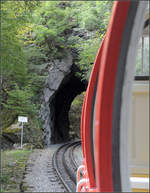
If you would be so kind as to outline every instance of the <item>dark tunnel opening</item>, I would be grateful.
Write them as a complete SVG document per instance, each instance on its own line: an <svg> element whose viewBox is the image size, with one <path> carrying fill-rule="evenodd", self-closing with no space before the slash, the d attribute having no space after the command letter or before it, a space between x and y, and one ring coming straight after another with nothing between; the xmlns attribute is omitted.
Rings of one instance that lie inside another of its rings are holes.
<svg viewBox="0 0 150 193"><path fill-rule="evenodd" d="M71 104L75 97L81 93L86 90L87 84L85 81L82 81L72 73L65 77L65 78L50 104L51 113L50 117L51 123L51 141L53 144L58 143L64 142L68 141L70 136L69 135L70 126L69 117L69 112L71 105Z"/></svg>

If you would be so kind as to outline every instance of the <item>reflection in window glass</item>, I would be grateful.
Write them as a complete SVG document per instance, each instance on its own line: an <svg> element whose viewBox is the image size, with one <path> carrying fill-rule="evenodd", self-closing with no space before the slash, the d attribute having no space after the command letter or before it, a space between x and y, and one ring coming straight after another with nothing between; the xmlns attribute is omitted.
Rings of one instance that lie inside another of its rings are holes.
<svg viewBox="0 0 150 193"><path fill-rule="evenodd" d="M136 67L136 76L148 76L149 74L149 37L142 37L139 42L138 54L137 58Z"/></svg>

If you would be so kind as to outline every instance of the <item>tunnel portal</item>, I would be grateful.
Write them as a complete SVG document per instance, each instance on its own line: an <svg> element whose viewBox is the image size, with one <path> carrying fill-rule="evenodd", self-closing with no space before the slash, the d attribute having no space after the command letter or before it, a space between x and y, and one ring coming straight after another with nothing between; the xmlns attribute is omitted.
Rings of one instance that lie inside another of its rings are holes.
<svg viewBox="0 0 150 193"><path fill-rule="evenodd" d="M51 131L51 143L55 143L64 142L69 140L69 131L70 129L69 124L70 126L69 119L69 112L71 105L71 104L75 97L81 93L86 90L86 83L82 81L77 77L73 74L72 73L65 77L65 78L57 92L56 91L55 95L50 103L51 114L50 118L51 126L52 124Z"/></svg>

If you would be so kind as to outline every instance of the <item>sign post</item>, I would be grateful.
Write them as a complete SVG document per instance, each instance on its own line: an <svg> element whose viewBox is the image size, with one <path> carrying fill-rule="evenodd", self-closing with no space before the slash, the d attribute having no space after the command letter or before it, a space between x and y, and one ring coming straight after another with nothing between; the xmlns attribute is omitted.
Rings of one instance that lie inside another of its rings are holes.
<svg viewBox="0 0 150 193"><path fill-rule="evenodd" d="M23 124L24 122L28 122L28 117L18 116L18 122L21 122L22 123L21 134L21 150L23 147Z"/></svg>
<svg viewBox="0 0 150 193"><path fill-rule="evenodd" d="M23 146L23 122L22 122L21 135L21 150Z"/></svg>

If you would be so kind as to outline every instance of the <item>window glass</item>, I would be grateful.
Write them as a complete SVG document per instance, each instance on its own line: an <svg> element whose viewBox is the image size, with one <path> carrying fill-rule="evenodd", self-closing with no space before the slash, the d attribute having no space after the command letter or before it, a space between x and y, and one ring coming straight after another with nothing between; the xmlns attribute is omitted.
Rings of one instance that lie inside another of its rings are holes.
<svg viewBox="0 0 150 193"><path fill-rule="evenodd" d="M139 42L138 53L136 65L136 76L148 76L149 74L149 37L142 37Z"/></svg>

